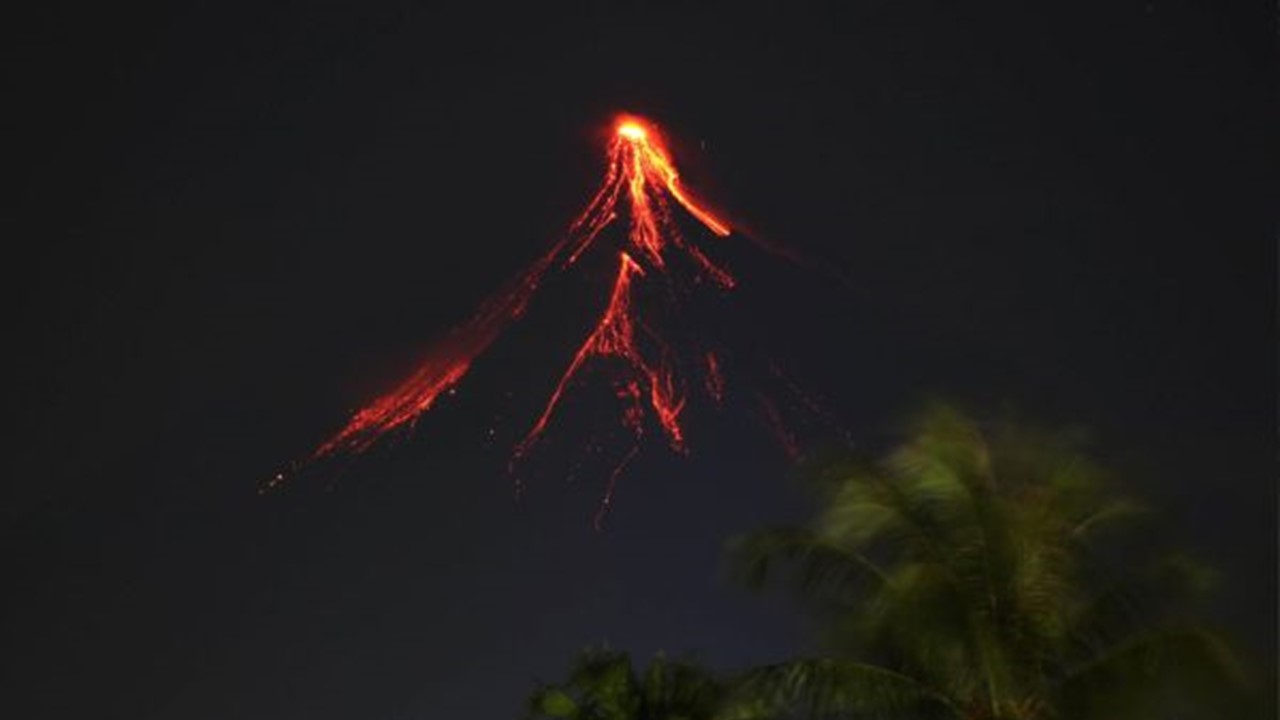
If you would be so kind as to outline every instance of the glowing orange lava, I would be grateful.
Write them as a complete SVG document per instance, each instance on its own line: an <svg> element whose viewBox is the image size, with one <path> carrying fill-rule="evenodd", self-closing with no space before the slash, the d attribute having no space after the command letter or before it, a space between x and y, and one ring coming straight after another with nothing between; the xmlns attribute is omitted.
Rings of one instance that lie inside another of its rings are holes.
<svg viewBox="0 0 1280 720"><path fill-rule="evenodd" d="M643 410L641 404L646 393L656 419L667 435L673 449L683 449L683 435L678 420L684 402L678 393L671 368L661 360L655 363L646 360L637 347L631 300L631 289L634 278L645 273L626 251L620 253L619 270L606 310L594 330L577 352L552 394L542 413L515 452L517 457L522 456L545 429L567 385L586 361L594 356L603 358L612 357L625 361L631 368L633 374L619 384L619 396L628 401L629 407L624 411L623 422L638 439L643 433Z"/></svg>
<svg viewBox="0 0 1280 720"><path fill-rule="evenodd" d="M584 366L593 359L619 361L625 371L613 380L617 396L623 404L621 422L637 442L614 468L601 512L611 503L613 482L634 456L650 419L658 427L672 450L683 451L686 442L680 416L685 406L685 385L670 347L638 318L633 296L635 286L655 273L666 274L674 250L690 262L696 275L726 290L735 286L734 278L678 233L672 213L673 202L717 236L726 237L732 232L726 221L694 198L683 185L656 126L636 116L619 117L608 150L604 182L580 216L571 225L567 234L507 289L486 302L471 320L454 330L428 356L419 369L402 384L354 414L344 428L314 451L312 460L344 452L362 452L392 430L408 426L462 380L474 362L511 322L521 317L548 270L572 267L624 211L630 225L618 254L617 272L608 301L597 323L573 357L537 419L515 449L512 462L523 457L547 429L562 398ZM719 401L724 389L715 355L706 353L707 391Z"/></svg>

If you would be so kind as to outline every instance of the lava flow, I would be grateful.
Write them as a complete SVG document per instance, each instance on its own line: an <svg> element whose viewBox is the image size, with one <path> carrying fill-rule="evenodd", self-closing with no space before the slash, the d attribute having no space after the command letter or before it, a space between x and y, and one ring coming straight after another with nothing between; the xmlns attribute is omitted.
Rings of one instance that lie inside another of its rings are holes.
<svg viewBox="0 0 1280 720"><path fill-rule="evenodd" d="M565 392L590 360L612 360L624 370L612 380L622 406L621 423L636 442L614 469L610 483L634 456L647 427L656 427L673 450L682 451L686 442L680 416L686 404L686 385L674 352L643 317L634 296L638 285L655 279L682 287L687 279L727 291L734 287L735 278L679 233L672 213L678 206L715 236L728 237L732 231L727 222L692 196L684 186L655 125L637 117L624 115L617 122L608 149L606 175L599 190L565 235L508 288L487 301L471 319L454 330L433 349L417 371L397 387L354 414L344 428L314 451L311 461L338 454L362 452L390 432L410 425L464 379L477 357L486 351L508 325L523 315L537 289L549 273L565 271L577 263L612 223L625 213L629 224L622 247L616 251L616 273L609 299L599 319L564 371L543 409L513 452L513 464L525 456L548 428ZM706 392L719 401L724 388L716 355L706 352L703 356ZM602 507L609 506L611 493L607 490ZM676 273L670 266L678 260L682 272Z"/></svg>

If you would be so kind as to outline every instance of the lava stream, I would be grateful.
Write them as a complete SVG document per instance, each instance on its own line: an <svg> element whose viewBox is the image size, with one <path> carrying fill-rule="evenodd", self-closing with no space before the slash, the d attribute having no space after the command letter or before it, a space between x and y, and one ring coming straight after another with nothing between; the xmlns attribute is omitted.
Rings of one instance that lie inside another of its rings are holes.
<svg viewBox="0 0 1280 720"><path fill-rule="evenodd" d="M487 301L474 316L433 348L420 368L396 388L354 413L346 425L312 453L311 461L337 454L362 452L390 432L408 426L463 380L472 366L512 322L520 318L548 272L570 269L624 211L629 222L611 295L595 327L573 357L538 418L514 450L513 461L524 456L546 430L563 395L586 363L594 358L620 360L628 370L614 385L624 405L621 420L637 442L615 468L609 486L634 455L650 414L673 450L685 448L680 416L685 405L684 386L669 348L652 332L648 358L638 342L637 331L644 327L632 298L636 284L657 273L676 283L667 269L674 249L693 265L698 275L726 291L735 285L734 277L678 233L672 214L672 201L718 237L727 237L733 232L725 220L696 200L683 184L655 126L637 117L620 116L607 152L607 168L602 185L566 235L508 288ZM713 379L708 388L718 400L723 388L713 354L706 357Z"/></svg>

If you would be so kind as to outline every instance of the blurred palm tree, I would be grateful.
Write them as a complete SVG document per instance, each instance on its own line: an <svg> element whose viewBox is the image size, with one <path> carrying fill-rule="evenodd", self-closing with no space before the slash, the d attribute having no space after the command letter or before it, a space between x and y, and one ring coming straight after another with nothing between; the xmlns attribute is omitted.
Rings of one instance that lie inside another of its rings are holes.
<svg viewBox="0 0 1280 720"><path fill-rule="evenodd" d="M726 696L726 686L709 671L693 663L668 660L662 657L656 657L642 673L637 673L626 653L594 648L581 654L566 684L543 686L533 693L528 702L528 717L541 719L552 718L567 720L712 720Z"/></svg>
<svg viewBox="0 0 1280 720"><path fill-rule="evenodd" d="M1192 562L1172 554L1155 557L1117 531L1144 513L1135 503L1111 496L1107 475L1079 451L1080 443L1068 435L1037 432L1010 423L989 428L954 410L938 405L918 416L906 441L879 463L830 463L814 477L822 508L808 526L759 532L733 543L736 565L753 587L779 577L791 580L822 621L826 647L821 657L792 660L747 672L739 686L739 697L755 700L758 717L1058 719L1187 717L1239 682L1239 670L1219 637L1190 620L1186 601L1207 585L1207 574Z"/></svg>

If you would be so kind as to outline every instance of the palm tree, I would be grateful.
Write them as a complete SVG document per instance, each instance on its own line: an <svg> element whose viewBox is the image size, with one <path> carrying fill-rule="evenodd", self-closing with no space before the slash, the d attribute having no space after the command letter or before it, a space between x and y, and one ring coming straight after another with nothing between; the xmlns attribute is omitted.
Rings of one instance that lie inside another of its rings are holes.
<svg viewBox="0 0 1280 720"><path fill-rule="evenodd" d="M528 702L529 717L571 720L712 720L725 696L726 686L710 672L690 662L670 661L660 656L651 661L647 669L638 676L627 653L601 649L582 652L565 685L545 685L532 694Z"/></svg>
<svg viewBox="0 0 1280 720"><path fill-rule="evenodd" d="M1239 679L1236 667L1222 641L1186 618L1183 600L1206 583L1198 566L1177 556L1139 559L1141 545L1120 549L1126 560L1116 569L1103 564L1102 544L1124 539L1117 529L1143 513L1134 503L1108 496L1108 476L1079 451L1079 443L1068 435L1039 433L1010 425L987 428L951 408L934 407L917 418L906 441L878 464L841 463L814 477L822 508L808 526L760 532L736 541L733 556L748 582L756 587L779 576L790 579L824 624L826 647L822 657L792 660L747 672L740 692L762 702L768 717L953 718L996 720L1185 717L1189 707Z"/></svg>

